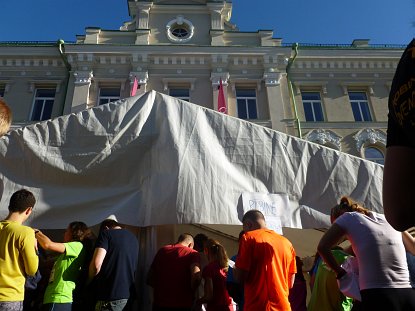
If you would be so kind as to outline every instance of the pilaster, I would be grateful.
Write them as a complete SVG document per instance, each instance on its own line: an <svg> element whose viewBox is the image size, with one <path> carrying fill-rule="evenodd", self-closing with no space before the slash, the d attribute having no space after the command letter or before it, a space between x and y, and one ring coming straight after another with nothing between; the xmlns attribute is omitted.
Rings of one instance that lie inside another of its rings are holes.
<svg viewBox="0 0 415 311"><path fill-rule="evenodd" d="M226 103L228 105L229 100L228 99L228 88L229 76L230 78L229 72L213 72L211 73L211 77L210 79L212 83L213 99L213 109L218 112L218 99L220 80L222 80L222 84Z"/></svg>
<svg viewBox="0 0 415 311"><path fill-rule="evenodd" d="M285 120L283 103L283 99L280 82L282 75L280 72L264 72L263 79L265 83L265 87L268 102L271 121L272 125L272 129L277 130L281 132L286 132L286 124L280 120Z"/></svg>
<svg viewBox="0 0 415 311"><path fill-rule="evenodd" d="M74 84L74 93L71 106L71 112L78 112L87 108L88 106L89 93L92 80L93 76L93 71L75 71L73 74L75 79Z"/></svg>
<svg viewBox="0 0 415 311"><path fill-rule="evenodd" d="M141 71L139 72L130 72L129 76L130 84L130 90L132 89L134 81L134 77L135 78L137 79L138 87L136 94L137 96L146 92L146 88L148 80L148 72L146 71Z"/></svg>

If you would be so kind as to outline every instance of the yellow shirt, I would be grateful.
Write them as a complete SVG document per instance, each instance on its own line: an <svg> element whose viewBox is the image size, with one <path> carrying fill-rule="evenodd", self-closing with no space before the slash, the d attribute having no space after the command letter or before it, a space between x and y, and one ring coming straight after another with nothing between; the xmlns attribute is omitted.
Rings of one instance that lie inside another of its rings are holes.
<svg viewBox="0 0 415 311"><path fill-rule="evenodd" d="M24 301L24 287L26 276L30 276L35 274L38 268L38 257L35 250L35 237L33 229L15 222L5 220L0 222L0 301Z"/></svg>

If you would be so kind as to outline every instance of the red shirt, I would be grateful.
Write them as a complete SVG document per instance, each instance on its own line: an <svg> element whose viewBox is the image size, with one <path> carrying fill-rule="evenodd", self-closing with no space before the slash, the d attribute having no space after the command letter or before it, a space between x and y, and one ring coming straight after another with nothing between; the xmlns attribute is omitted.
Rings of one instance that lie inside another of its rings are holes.
<svg viewBox="0 0 415 311"><path fill-rule="evenodd" d="M260 229L246 232L240 240L238 256L236 262L236 267L247 272L247 277L244 284L245 302L244 311L290 311L291 307L288 299L291 276L296 273L296 269L295 252L290 242L284 237L268 229Z"/></svg>
<svg viewBox="0 0 415 311"><path fill-rule="evenodd" d="M206 266L203 271L202 275L204 279L208 278L212 279L213 291L213 295L211 300L207 304L207 311L216 311L233 310L233 307L231 305L231 300L226 287L226 278L227 274L219 265L218 261L213 261Z"/></svg>
<svg viewBox="0 0 415 311"><path fill-rule="evenodd" d="M190 308L193 304L194 298L194 292L191 288L191 266L195 264L200 264L200 257L198 252L188 247L179 244L163 246L157 253L151 266L152 271L155 282L154 287L154 305L158 307Z"/></svg>

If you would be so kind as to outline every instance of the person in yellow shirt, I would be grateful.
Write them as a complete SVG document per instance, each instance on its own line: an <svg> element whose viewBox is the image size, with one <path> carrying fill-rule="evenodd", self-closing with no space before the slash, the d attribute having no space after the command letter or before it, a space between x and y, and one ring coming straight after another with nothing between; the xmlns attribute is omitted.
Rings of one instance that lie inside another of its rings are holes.
<svg viewBox="0 0 415 311"><path fill-rule="evenodd" d="M38 268L38 257L36 251L37 247L34 229L23 225L31 214L36 201L34 195L28 190L22 189L12 194L9 205L9 213L6 219L0 222L0 311L19 310L23 310L24 290L24 286L26 277L35 275Z"/></svg>

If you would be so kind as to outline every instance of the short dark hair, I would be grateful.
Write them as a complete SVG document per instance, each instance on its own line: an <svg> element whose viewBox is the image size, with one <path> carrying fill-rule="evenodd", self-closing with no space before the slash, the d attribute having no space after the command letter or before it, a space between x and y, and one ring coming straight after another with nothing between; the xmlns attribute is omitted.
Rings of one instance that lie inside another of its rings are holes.
<svg viewBox="0 0 415 311"><path fill-rule="evenodd" d="M120 224L116 221L112 219L106 219L101 223L100 227L99 232L101 232L106 229L106 227L110 229L114 228L118 226L120 226Z"/></svg>
<svg viewBox="0 0 415 311"><path fill-rule="evenodd" d="M186 241L194 243L194 241L193 236L189 233L181 233L179 237L177 243L180 243Z"/></svg>
<svg viewBox="0 0 415 311"><path fill-rule="evenodd" d="M249 211L245 213L242 219L242 223L243 222L247 220L250 220L254 222L256 222L260 220L265 220L265 218L262 212L258 210L249 210Z"/></svg>
<svg viewBox="0 0 415 311"><path fill-rule="evenodd" d="M68 226L71 232L71 241L77 241L81 242L84 238L89 232L89 228L88 227L85 223L77 221L73 222L71 222Z"/></svg>
<svg viewBox="0 0 415 311"><path fill-rule="evenodd" d="M202 233L198 233L200 234L196 234L196 235L194 238L194 247L197 251L202 252L204 249L206 243L208 239L208 236Z"/></svg>
<svg viewBox="0 0 415 311"><path fill-rule="evenodd" d="M8 208L10 212L16 212L20 213L24 212L27 208L32 207L34 207L36 200L32 192L29 191L25 189L22 189L17 191L11 196Z"/></svg>

